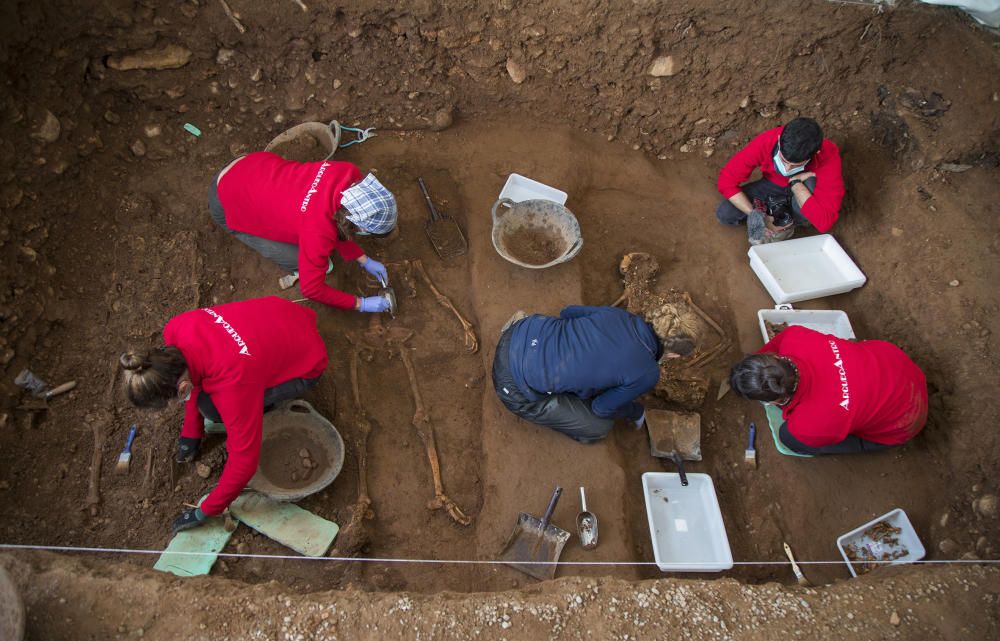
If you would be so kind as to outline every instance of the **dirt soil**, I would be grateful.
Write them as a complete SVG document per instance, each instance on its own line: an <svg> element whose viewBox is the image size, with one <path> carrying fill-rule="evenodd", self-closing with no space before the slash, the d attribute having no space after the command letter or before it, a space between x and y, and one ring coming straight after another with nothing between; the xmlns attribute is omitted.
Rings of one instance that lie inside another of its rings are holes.
<svg viewBox="0 0 1000 641"><path fill-rule="evenodd" d="M781 561L783 540L803 559L837 561L835 537L897 506L905 509L933 559L997 559L1000 534L997 494L1000 401L995 393L1000 305L996 186L1000 181L1000 54L994 37L954 11L905 3L893 9L825 2L809 3L806 31L795 3L613 2L464 2L391 6L365 1L347 4L231 2L247 32L239 33L216 2L49 2L0 6L0 65L5 83L0 124L0 320L0 541L7 543L163 549L173 517L215 483L226 456L222 437L208 437L200 461L213 469L208 479L171 462L181 419L179 411L139 412L106 392L122 349L155 341L166 320L188 309L270 294L299 298L298 289L278 290L280 271L211 223L205 202L208 182L234 155L258 149L292 124L333 119L379 130L377 137L336 154L378 175L400 200L400 234L361 243L372 256L388 262L420 258L436 284L475 326L482 347L470 354L457 321L421 282L390 266L401 314L386 326L414 330L408 345L436 437L446 492L473 521L465 528L428 503L434 496L424 447L412 426L414 407L403 363L382 350L361 368L363 402L372 421L368 479L374 514L363 556L494 560L520 511L541 513L554 485L587 487L589 508L601 519L601 545L589 553L572 541L562 556L567 561L651 561L640 474L671 469L649 456L647 435L619 426L605 442L586 447L513 418L495 399L488 374L497 334L515 309L556 314L564 304L609 304L622 293L618 264L625 252L647 251L661 263L658 287L685 291L727 331L735 346L701 372L713 385L701 408L703 460L688 467L712 475L737 561ZM816 117L842 151L848 195L834 234L869 278L863 289L799 306L847 311L858 337L895 341L925 369L932 397L926 431L902 449L863 457L798 460L780 456L762 433L756 471L742 465L747 422L764 423L760 406L714 392L731 363L762 344L755 313L774 304L747 266L745 229L721 228L713 218L717 170L751 136L800 114ZM295 563L233 557L217 563L213 573L288 595L350 586L370 591L553 591L506 567ZM490 241L489 208L512 171L568 191L586 243L573 261L542 271L520 269L497 256ZM333 486L299 504L344 525L358 486L347 338L365 332L369 318L312 304L331 353L331 368L307 399L336 425L349 445L344 470ZM417 176L466 231L470 253L447 263L437 258L422 231L427 215ZM581 575L578 585L659 577L650 566L566 566L556 576ZM12 383L25 366L49 382L77 379L77 389L40 407ZM795 581L785 565L740 565L726 575L748 584ZM288 550L241 527L229 546L247 554L288 554ZM95 432L102 433L100 503L92 512L86 499ZM330 283L353 292L369 291L358 268L337 261ZM129 476L110 472L132 422L140 425ZM817 584L848 578L847 566L835 562L805 570ZM120 55L156 49L155 68L121 70ZM579 507L569 490L553 521L571 531ZM670 55L673 75L649 75L653 60ZM979 601L947 600L951 622ZM723 580L717 601L751 588ZM907 580L932 584L939 571L922 569ZM429 129L443 111L455 124L438 132ZM150 567L155 559L137 555L128 562ZM648 407L674 407L651 395Z"/></svg>
<svg viewBox="0 0 1000 641"><path fill-rule="evenodd" d="M260 470L268 481L283 489L296 489L307 486L314 481L316 477L326 474L331 463L323 447L318 441L313 432L301 427L285 427L262 441Z"/></svg>
<svg viewBox="0 0 1000 641"><path fill-rule="evenodd" d="M303 595L278 584L247 585L221 578L180 579L128 564L42 554L12 556L0 554L0 564L8 568L26 603L29 638L53 641L128 639L216 641L286 639L344 639L379 640L383 639L468 640L548 639L558 641L656 639L766 641L780 638L832 641L963 639L989 640L1000 636L1000 571L994 568L970 567L899 568L887 571L879 580L872 575L824 589L805 589L777 584L747 585L728 578L713 582L666 579L630 583L614 579L574 577L551 581L529 590L471 594L370 593L353 590L319 592Z"/></svg>
<svg viewBox="0 0 1000 641"><path fill-rule="evenodd" d="M524 263L531 265L544 265L553 261L562 256L566 250L566 243L556 230L550 227L538 225L526 225L514 229L503 238L503 246L512 257Z"/></svg>

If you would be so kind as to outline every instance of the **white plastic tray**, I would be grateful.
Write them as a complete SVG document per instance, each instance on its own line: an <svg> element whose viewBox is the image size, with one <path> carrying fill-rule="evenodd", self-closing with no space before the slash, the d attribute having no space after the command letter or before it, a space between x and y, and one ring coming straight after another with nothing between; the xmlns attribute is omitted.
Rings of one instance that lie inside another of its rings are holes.
<svg viewBox="0 0 1000 641"><path fill-rule="evenodd" d="M511 173L499 195L498 199L507 198L515 202L521 202L526 200L541 199L553 201L563 206L568 198L567 193L542 183L515 173Z"/></svg>
<svg viewBox="0 0 1000 641"><path fill-rule="evenodd" d="M922 559L925 555L926 551L915 531L906 514L902 509L896 508L839 537L837 541L837 546L853 577L858 576L853 563L849 558L845 549L848 544L853 544L858 547L867 546L874 556L878 557L892 549L864 535L865 530L881 521L886 521L891 525L901 529L899 537L899 544L908 550L907 554L891 561L891 564L904 564Z"/></svg>
<svg viewBox="0 0 1000 641"><path fill-rule="evenodd" d="M763 309L758 311L759 326L764 342L767 343L770 339L766 330L765 321L775 324L784 323L801 326L826 334L831 334L843 339L855 339L856 337L847 314L840 310L794 310L789 304L778 305L773 309Z"/></svg>
<svg viewBox="0 0 1000 641"><path fill-rule="evenodd" d="M748 252L751 267L776 303L790 303L843 293L862 286L867 278L834 238L828 234L814 236L760 245L751 247Z"/></svg>
<svg viewBox="0 0 1000 641"><path fill-rule="evenodd" d="M641 475L655 562L662 572L716 572L731 569L733 565L732 555L713 483L709 475L698 473L687 474L688 486L681 486L679 475L675 473L646 473Z"/></svg>

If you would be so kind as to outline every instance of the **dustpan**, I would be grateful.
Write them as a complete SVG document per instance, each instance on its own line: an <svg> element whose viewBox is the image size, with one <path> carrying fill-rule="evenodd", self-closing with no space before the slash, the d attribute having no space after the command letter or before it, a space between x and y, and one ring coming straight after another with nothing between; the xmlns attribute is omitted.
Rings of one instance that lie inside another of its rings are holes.
<svg viewBox="0 0 1000 641"><path fill-rule="evenodd" d="M554 578L561 551L570 537L570 533L550 523L550 519L563 489L557 486L551 497L548 507L541 519L526 513L521 513L500 557L504 563L537 579L548 580Z"/></svg>

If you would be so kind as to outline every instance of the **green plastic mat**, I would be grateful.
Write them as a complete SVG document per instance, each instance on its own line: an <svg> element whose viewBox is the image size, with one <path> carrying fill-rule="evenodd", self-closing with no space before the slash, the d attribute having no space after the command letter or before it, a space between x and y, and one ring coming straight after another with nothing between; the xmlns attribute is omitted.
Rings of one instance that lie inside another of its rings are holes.
<svg viewBox="0 0 1000 641"><path fill-rule="evenodd" d="M234 532L225 530L223 517L210 517L201 526L180 532L174 536L153 567L156 570L184 577L207 575Z"/></svg>
<svg viewBox="0 0 1000 641"><path fill-rule="evenodd" d="M790 449L781 442L779 438L780 427L784 422L781 409L773 405L762 403L764 407L770 429L777 451L784 455L797 457L810 458L814 456L810 454L804 454L796 452Z"/></svg>
<svg viewBox="0 0 1000 641"><path fill-rule="evenodd" d="M339 531L339 526L334 522L324 519L293 504L276 501L257 492L244 492L230 505L230 511L243 523L260 533L306 556L323 556L332 544Z"/></svg>

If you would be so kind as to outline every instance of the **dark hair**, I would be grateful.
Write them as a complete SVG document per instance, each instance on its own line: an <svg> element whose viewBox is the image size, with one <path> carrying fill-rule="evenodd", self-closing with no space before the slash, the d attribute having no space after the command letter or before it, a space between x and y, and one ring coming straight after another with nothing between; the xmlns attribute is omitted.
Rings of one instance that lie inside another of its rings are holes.
<svg viewBox="0 0 1000 641"><path fill-rule="evenodd" d="M145 350L135 350L126 352L121 355L119 361L124 373L124 386L127 397L136 407L147 408L164 408L170 399L177 397L177 382L187 369L186 359L178 348L171 346L166 346Z"/></svg>
<svg viewBox="0 0 1000 641"><path fill-rule="evenodd" d="M785 125L780 135L779 145L782 156L791 163L800 163L808 160L819 150L823 140L823 131L815 120L805 117L798 117Z"/></svg>
<svg viewBox="0 0 1000 641"><path fill-rule="evenodd" d="M754 354L745 358L733 366L730 375L730 387L739 396L758 401L770 402L791 397L795 390L797 382L796 370L790 363L772 354Z"/></svg>
<svg viewBox="0 0 1000 641"><path fill-rule="evenodd" d="M695 350L695 343L692 337L685 332L680 332L666 337L662 342L664 353L673 353L682 356L688 356Z"/></svg>

